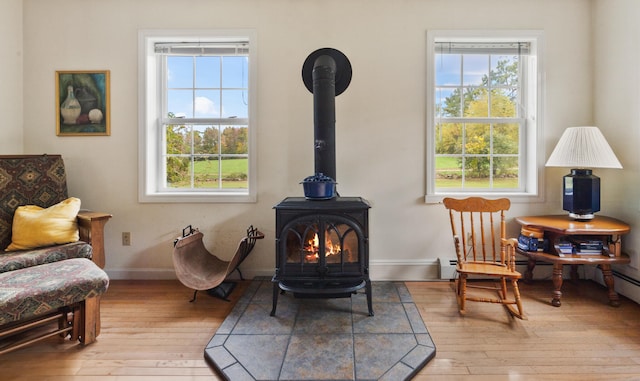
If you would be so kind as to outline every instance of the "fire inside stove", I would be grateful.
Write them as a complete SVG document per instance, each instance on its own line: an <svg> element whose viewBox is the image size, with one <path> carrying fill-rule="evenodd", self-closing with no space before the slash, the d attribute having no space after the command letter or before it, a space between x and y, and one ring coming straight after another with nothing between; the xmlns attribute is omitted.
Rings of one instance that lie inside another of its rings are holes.
<svg viewBox="0 0 640 381"><path fill-rule="evenodd" d="M287 239L287 263L316 264L322 261L327 264L354 263L358 262L358 238L355 232L350 226L343 224L331 225L322 232L316 223L310 226L299 226L289 231Z"/></svg>

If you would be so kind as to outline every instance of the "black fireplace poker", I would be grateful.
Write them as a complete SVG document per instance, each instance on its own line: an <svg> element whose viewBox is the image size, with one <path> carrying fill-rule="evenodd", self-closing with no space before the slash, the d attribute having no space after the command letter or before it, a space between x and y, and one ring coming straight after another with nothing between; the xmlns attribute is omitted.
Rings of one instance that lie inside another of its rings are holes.
<svg viewBox="0 0 640 381"><path fill-rule="evenodd" d="M352 72L351 65L347 57L338 50L330 48L323 48L315 51L308 56L303 65L302 72L303 81L307 89L314 94L314 169L316 174L322 174L336 181L335 119L335 97L345 91L351 80Z"/></svg>

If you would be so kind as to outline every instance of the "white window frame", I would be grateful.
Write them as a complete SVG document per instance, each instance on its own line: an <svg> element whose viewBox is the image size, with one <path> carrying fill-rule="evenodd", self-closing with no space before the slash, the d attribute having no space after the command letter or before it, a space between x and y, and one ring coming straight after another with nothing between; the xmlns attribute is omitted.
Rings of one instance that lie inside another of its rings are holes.
<svg viewBox="0 0 640 381"><path fill-rule="evenodd" d="M249 29L239 30L141 30L138 37L139 63L139 100L138 167L139 171L138 188L138 200L142 203L237 203L256 202L257 196L256 174L257 86L257 35L255 30ZM223 40L239 39L247 39L249 43L249 56L248 83L249 87L248 132L248 168L247 189L236 190L232 191L215 189L177 190L170 190L164 187L163 132L159 126L164 115L160 115L163 101L161 87L163 83L161 64L161 57L155 53L155 44L161 42L213 42Z"/></svg>
<svg viewBox="0 0 640 381"><path fill-rule="evenodd" d="M440 203L444 197L467 197L471 196L492 197L507 197L516 202L530 202L543 201L543 179L544 160L543 133L544 97L543 32L535 30L431 30L427 32L427 71L426 79L427 85L426 103L427 107L426 120L426 188L425 203ZM435 100L435 48L436 42L448 42L477 42L526 41L531 43L531 53L526 57L529 61L528 82L525 98L527 103L526 123L526 128L524 132L524 146L520 146L521 162L519 167L522 180L522 185L521 189L493 191L488 190L442 191L436 190L435 181L436 170L435 165L435 121L436 117Z"/></svg>

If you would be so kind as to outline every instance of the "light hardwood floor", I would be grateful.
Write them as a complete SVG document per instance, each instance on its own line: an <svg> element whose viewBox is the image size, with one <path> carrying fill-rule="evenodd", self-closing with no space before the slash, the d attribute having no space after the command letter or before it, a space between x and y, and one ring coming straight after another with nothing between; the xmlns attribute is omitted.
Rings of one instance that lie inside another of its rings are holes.
<svg viewBox="0 0 640 381"><path fill-rule="evenodd" d="M549 306L552 285L550 281L541 281L521 286L527 320L523 321L511 318L501 306L479 303L469 304L467 316L461 317L457 312L452 282L407 282L408 287L424 319L437 348L436 357L413 379L418 380L616 380L640 380L640 305L623 298L620 308L608 307L605 289L592 282L582 281L577 283L565 282L562 308ZM39 381L78 380L97 381L145 381L220 380L203 359L203 349L248 283L241 283L232 295L232 302L228 303L200 293L196 303L189 303L192 292L176 281L113 281L102 301L102 331L96 343L83 347L54 338L0 357L0 380Z"/></svg>
<svg viewBox="0 0 640 381"><path fill-rule="evenodd" d="M486 303L467 303L467 316L461 317L458 313L452 283L406 283L437 347L436 357L413 380L463 380L484 381L513 380L640 380L640 305L621 297L621 307L609 307L606 289L591 281L573 282L566 280L563 285L562 307L557 308L550 305L552 285L551 281L536 281L531 284L520 284L524 309L529 320L513 319L502 306Z"/></svg>

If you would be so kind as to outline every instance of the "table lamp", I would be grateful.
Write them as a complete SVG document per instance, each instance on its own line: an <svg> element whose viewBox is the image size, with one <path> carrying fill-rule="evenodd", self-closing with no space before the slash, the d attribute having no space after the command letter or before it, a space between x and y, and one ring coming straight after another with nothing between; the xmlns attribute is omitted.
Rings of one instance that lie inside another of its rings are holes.
<svg viewBox="0 0 640 381"><path fill-rule="evenodd" d="M600 211L600 178L592 174L591 168L622 168L621 164L598 127L587 126L571 127L566 129L549 158L545 166L550 167L571 167L571 173L563 177L563 210L568 211L569 216L577 220L589 220L593 218L595 213Z"/></svg>

